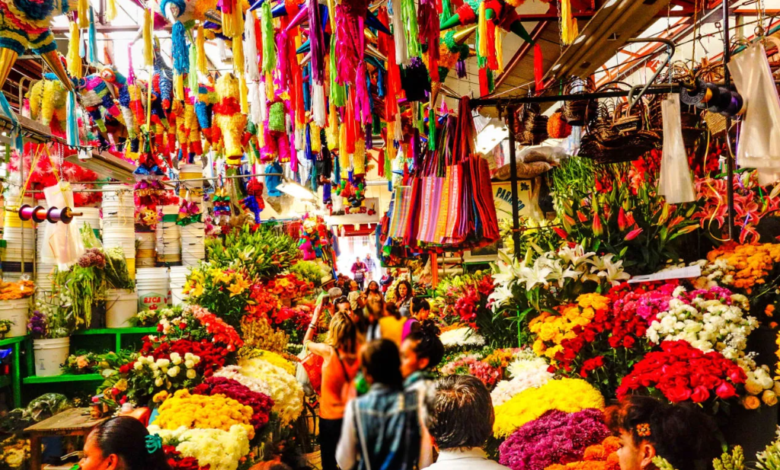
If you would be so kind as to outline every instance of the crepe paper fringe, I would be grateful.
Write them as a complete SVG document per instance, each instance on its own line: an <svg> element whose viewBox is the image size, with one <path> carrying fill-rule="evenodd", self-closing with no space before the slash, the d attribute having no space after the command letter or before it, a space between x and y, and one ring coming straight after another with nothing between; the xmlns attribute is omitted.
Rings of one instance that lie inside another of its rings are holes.
<svg viewBox="0 0 780 470"><path fill-rule="evenodd" d="M309 123L310 139L310 143L311 151L315 153L319 153L322 151L321 134L321 127L314 122Z"/></svg>
<svg viewBox="0 0 780 470"><path fill-rule="evenodd" d="M330 59L330 101L337 107L344 107L346 100L346 91L345 86L338 83L336 79L336 73L333 72L337 69L336 39L336 35L331 35L331 43L329 59ZM331 117L336 114L330 113Z"/></svg>
<svg viewBox="0 0 780 470"><path fill-rule="evenodd" d="M276 50L274 38L273 17L272 19L270 3L271 2L267 1L260 7L260 17L263 46L263 63L262 71L267 74L271 74L276 66Z"/></svg>
<svg viewBox="0 0 780 470"><path fill-rule="evenodd" d="M70 35L67 54L67 69L70 75L74 76L76 78L83 78L83 67L81 58L79 55L80 30L76 22L72 22L70 25Z"/></svg>
<svg viewBox="0 0 780 470"><path fill-rule="evenodd" d="M406 39L409 58L416 57L420 57L422 52L419 39L419 31L417 19L417 13L414 0L401 0L402 15L404 23L404 30L406 34Z"/></svg>
<svg viewBox="0 0 780 470"><path fill-rule="evenodd" d="M78 26L81 30L81 28L87 28L89 25L88 9L90 8L88 0L78 0L77 6L78 22Z"/></svg>
<svg viewBox="0 0 780 470"><path fill-rule="evenodd" d="M225 74L217 80L215 88L220 102L214 106L215 121L222 134L224 143L225 155L228 158L237 158L243 156L242 137L246 126L247 116L240 112L240 84L238 79L232 74Z"/></svg>
<svg viewBox="0 0 780 470"><path fill-rule="evenodd" d="M244 31L244 19L242 6L240 1L232 0L222 0L223 7L222 14L222 34L227 37L232 38L240 37Z"/></svg>
<svg viewBox="0 0 780 470"><path fill-rule="evenodd" d="M285 133L286 130L285 125L285 111L283 102L278 101L273 103L272 103L269 109L268 126L270 131L274 132Z"/></svg>
<svg viewBox="0 0 780 470"><path fill-rule="evenodd" d="M576 19L573 18L570 0L560 0L561 20L561 36L563 45L569 45L575 40L579 33Z"/></svg>
<svg viewBox="0 0 780 470"><path fill-rule="evenodd" d="M397 33L393 35L394 39L396 60L400 64L407 64L409 59L408 50L406 42L406 34L399 33L404 30L404 24L402 14L402 9L401 0L391 0L391 8L394 13L392 16L392 22L393 30Z"/></svg>
<svg viewBox="0 0 780 470"><path fill-rule="evenodd" d="M94 12L91 6L88 10L89 19L88 36L88 62L91 64L97 64L97 48L96 33L94 19Z"/></svg>
<svg viewBox="0 0 780 470"><path fill-rule="evenodd" d="M244 60L246 76L247 81L252 82L258 82L261 78L258 63L258 50L256 38L256 19L253 11L248 11L246 17L244 33Z"/></svg>
<svg viewBox="0 0 780 470"><path fill-rule="evenodd" d="M186 29L184 25L181 21L176 21L172 27L172 43L173 67L175 72L181 75L185 74L189 72L189 47L186 38Z"/></svg>
<svg viewBox="0 0 780 470"><path fill-rule="evenodd" d="M485 2L481 2L479 6L478 21L478 40L477 49L478 55L484 58L488 57L488 50L487 45L488 35L486 13L486 7Z"/></svg>
<svg viewBox="0 0 780 470"><path fill-rule="evenodd" d="M106 9L106 20L110 22L114 20L115 19L117 15L116 0L107 0Z"/></svg>
<svg viewBox="0 0 780 470"><path fill-rule="evenodd" d="M150 9L145 9L144 12L143 33L144 51L144 65L149 67L154 65L153 36L152 23L152 14Z"/></svg>
<svg viewBox="0 0 780 470"><path fill-rule="evenodd" d="M234 73L243 75L245 68L245 59L243 47L243 42L240 36L233 38L232 43L233 63Z"/></svg>
<svg viewBox="0 0 780 470"><path fill-rule="evenodd" d="M196 47L189 47L189 64L188 83L188 87L193 93L197 91L198 86L197 69L198 56L198 52Z"/></svg>
<svg viewBox="0 0 780 470"><path fill-rule="evenodd" d="M534 72L535 88L537 92L542 90L544 88L543 77L544 73L543 60L543 55L542 50L538 42L534 46Z"/></svg>
<svg viewBox="0 0 780 470"><path fill-rule="evenodd" d="M67 121L66 125L67 143L69 147L76 147L80 145L78 132L79 132L76 101L75 96L75 92L68 92L67 105ZM78 28L73 22L70 26Z"/></svg>
<svg viewBox="0 0 780 470"><path fill-rule="evenodd" d="M197 32L196 44L197 52L197 68L199 73L206 75L208 74L207 58L205 50L205 33L202 25L199 25Z"/></svg>
<svg viewBox="0 0 780 470"><path fill-rule="evenodd" d="M326 103L325 102L325 94L324 85L322 84L312 83L312 108L313 124L319 127L324 127L327 123L327 116L325 110ZM335 119L334 115L333 119Z"/></svg>
<svg viewBox="0 0 780 470"><path fill-rule="evenodd" d="M249 113L248 97L249 93L247 83L244 75L242 73L239 80L240 86L240 90L241 112L245 115ZM237 37L234 41L238 41Z"/></svg>
<svg viewBox="0 0 780 470"><path fill-rule="evenodd" d="M309 0L309 33L311 60L311 66L312 82L319 85L323 85L324 81L325 55L325 49L324 36L322 28L322 22L318 2L314 0Z"/></svg>
<svg viewBox="0 0 780 470"><path fill-rule="evenodd" d="M503 32L496 28L495 35L495 47L497 63L497 67L496 69L497 73L501 74L504 72L503 53Z"/></svg>

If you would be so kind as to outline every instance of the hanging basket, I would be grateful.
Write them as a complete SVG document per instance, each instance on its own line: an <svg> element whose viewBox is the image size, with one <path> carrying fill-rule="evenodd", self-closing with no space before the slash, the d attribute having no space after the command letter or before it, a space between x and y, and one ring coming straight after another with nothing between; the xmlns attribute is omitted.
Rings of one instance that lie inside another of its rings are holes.
<svg viewBox="0 0 780 470"><path fill-rule="evenodd" d="M614 112L610 107L610 102L599 103L597 116L593 124L588 126L588 134L582 138L580 149L580 156L592 159L600 164L617 163L635 160L651 150L660 148L662 140L658 132L649 130L646 105L640 99L630 111L627 103L621 100L614 105ZM603 91L608 88L616 88L621 85L629 86L619 82L612 82L600 87L598 91Z"/></svg>
<svg viewBox="0 0 780 470"><path fill-rule="evenodd" d="M596 114L595 100L584 99L580 100L565 101L563 108L563 117L571 126L582 126L594 118ZM572 76L566 83L564 89L564 94L576 94L593 93L595 86L592 78L584 79Z"/></svg>

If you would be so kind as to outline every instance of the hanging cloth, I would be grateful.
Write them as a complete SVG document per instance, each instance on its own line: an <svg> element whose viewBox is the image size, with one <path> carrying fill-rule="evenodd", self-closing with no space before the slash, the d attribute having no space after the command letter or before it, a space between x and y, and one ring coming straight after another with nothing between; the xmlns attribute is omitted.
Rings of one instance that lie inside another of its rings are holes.
<svg viewBox="0 0 780 470"><path fill-rule="evenodd" d="M663 151L658 189L658 193L664 196L668 204L677 204L695 201L696 195L685 149L682 132L679 95L672 94L661 103L663 123Z"/></svg>

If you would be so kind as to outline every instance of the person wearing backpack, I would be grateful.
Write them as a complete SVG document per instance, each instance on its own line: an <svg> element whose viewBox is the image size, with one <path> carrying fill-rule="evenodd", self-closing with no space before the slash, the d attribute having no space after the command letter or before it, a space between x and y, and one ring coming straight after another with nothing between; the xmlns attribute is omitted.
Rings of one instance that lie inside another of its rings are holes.
<svg viewBox="0 0 780 470"><path fill-rule="evenodd" d="M342 470L379 470L383 469L408 470L428 467L431 463L430 459L421 459L422 434L418 414L419 405L416 390L404 391L399 351L395 343L387 338L369 342L361 352L361 373L370 387L368 393L350 401L345 410L341 434L336 454L337 462Z"/></svg>
<svg viewBox="0 0 780 470"><path fill-rule="evenodd" d="M311 341L314 329L310 327L305 336L304 345L310 353L323 357L320 406L319 410L320 416L319 434L322 463L323 470L337 470L336 457L336 450L342 425L347 397L346 391L358 372L359 364L357 354L357 329L355 324L345 312L338 312L333 315L329 327L327 343L317 343ZM312 321L313 326L317 324L320 308L315 311Z"/></svg>

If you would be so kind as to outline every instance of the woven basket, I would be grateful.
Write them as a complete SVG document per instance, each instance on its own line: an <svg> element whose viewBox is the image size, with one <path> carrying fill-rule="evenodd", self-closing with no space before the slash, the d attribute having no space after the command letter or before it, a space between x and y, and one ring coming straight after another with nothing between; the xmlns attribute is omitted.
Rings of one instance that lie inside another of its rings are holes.
<svg viewBox="0 0 780 470"><path fill-rule="evenodd" d="M563 108L563 117L571 126L582 126L594 118L596 109L595 100L590 100L585 99L579 100L565 101ZM584 79L577 77L570 77L565 86L564 90L564 94L574 94L593 93L595 86L592 78Z"/></svg>

